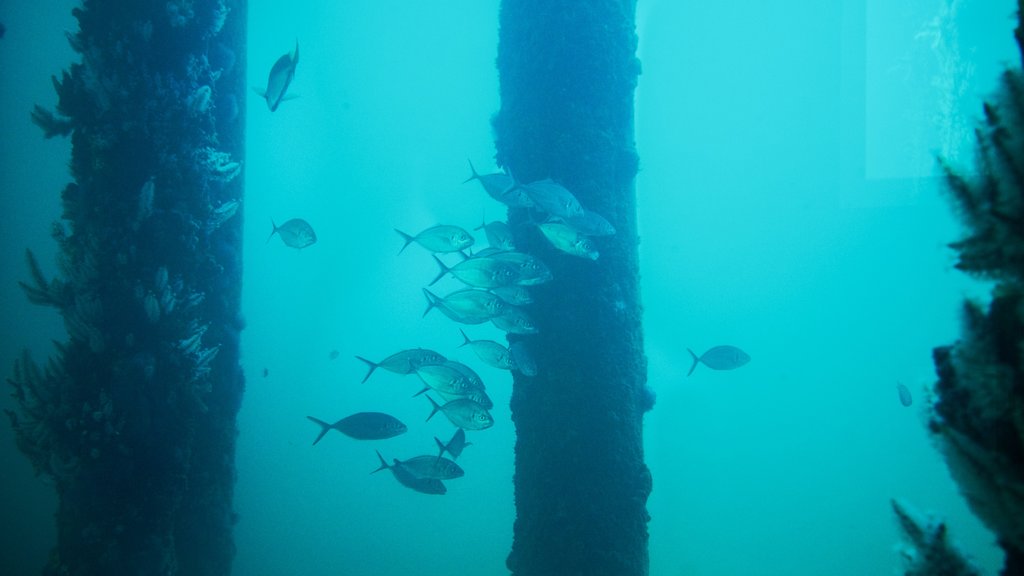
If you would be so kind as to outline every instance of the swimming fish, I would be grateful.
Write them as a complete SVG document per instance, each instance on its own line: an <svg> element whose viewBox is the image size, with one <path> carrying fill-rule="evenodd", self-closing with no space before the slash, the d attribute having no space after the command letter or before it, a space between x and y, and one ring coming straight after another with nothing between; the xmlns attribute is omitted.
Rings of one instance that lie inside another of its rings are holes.
<svg viewBox="0 0 1024 576"><path fill-rule="evenodd" d="M464 476L464 470L452 460L438 456L426 455L414 457L406 460L395 460L396 465L400 465L417 477L441 480L455 479Z"/></svg>
<svg viewBox="0 0 1024 576"><path fill-rule="evenodd" d="M511 286L501 286L493 288L490 291L502 298L507 303L513 305L520 306L532 303L534 300L527 287L516 285Z"/></svg>
<svg viewBox="0 0 1024 576"><path fill-rule="evenodd" d="M541 232L556 249L571 255L594 260L598 259L599 254L589 237L582 234L567 224L552 221L537 225Z"/></svg>
<svg viewBox="0 0 1024 576"><path fill-rule="evenodd" d="M454 321L466 324L477 324L482 323L504 312L508 304L497 295L485 290L473 288L458 290L442 298L423 288L428 304L423 316L436 308Z"/></svg>
<svg viewBox="0 0 1024 576"><path fill-rule="evenodd" d="M899 381L896 386L897 391L900 402L904 407L908 407L912 405L913 401L912 395L910 390L906 386Z"/></svg>
<svg viewBox="0 0 1024 576"><path fill-rule="evenodd" d="M582 215L562 219L565 223L582 234L589 236L609 236L614 235L616 231L613 225L606 219L598 213L584 209Z"/></svg>
<svg viewBox="0 0 1024 576"><path fill-rule="evenodd" d="M414 236L397 229L394 230L406 241L399 251L400 254L411 243L416 242L428 250L435 253L446 253L459 252L473 245L475 240L471 234L462 228L454 225L438 225L426 229Z"/></svg>
<svg viewBox="0 0 1024 576"><path fill-rule="evenodd" d="M438 437L434 438L440 450L438 457L440 458L446 451L451 455L453 459L457 459L461 454L465 447L472 444L466 441L465 431L461 428L458 428L447 444L443 443Z"/></svg>
<svg viewBox="0 0 1024 576"><path fill-rule="evenodd" d="M507 347L493 340L471 340L466 333L460 329L461 334L464 338L464 342L459 347L467 346L485 363L493 367L506 370L511 370L515 366L511 353Z"/></svg>
<svg viewBox="0 0 1024 576"><path fill-rule="evenodd" d="M405 433L407 429L406 425L394 417L387 414L376 412L358 412L331 424L308 415L308 419L321 427L321 431L314 441L314 445L320 441L329 430L334 429L350 437L361 440L374 440L390 438Z"/></svg>
<svg viewBox="0 0 1024 576"><path fill-rule="evenodd" d="M328 356L330 360L334 360L338 358L340 354L340 352L336 349L332 349L334 350L331 350Z"/></svg>
<svg viewBox="0 0 1024 576"><path fill-rule="evenodd" d="M276 234L280 236L285 245L297 249L301 249L309 246L315 243L317 239L315 232L309 223L302 219L298 218L288 220L278 227L272 219L273 230L268 238L268 242Z"/></svg>
<svg viewBox="0 0 1024 576"><path fill-rule="evenodd" d="M439 365L428 365L417 368L416 373L427 387L442 393L460 397L464 396L474 389L482 388L482 382L476 382L459 368L452 364L447 363ZM427 390L425 388L421 393Z"/></svg>
<svg viewBox="0 0 1024 576"><path fill-rule="evenodd" d="M505 221L494 221L487 223L486 221L474 230L484 229L487 238L489 246L499 251L507 251L515 249L515 243L510 226Z"/></svg>
<svg viewBox="0 0 1024 576"><path fill-rule="evenodd" d="M446 493L447 489L441 480L430 478L423 478L417 476L396 460L393 465L389 465L378 450L377 455L381 463L381 465L371 473L375 473L384 470L390 470L397 481L404 486L418 492L429 494L442 495Z"/></svg>
<svg viewBox="0 0 1024 576"><path fill-rule="evenodd" d="M500 202L512 207L530 207L534 204L525 193L514 186L515 182L511 176L502 172L481 175L475 169L471 161L469 161L472 175L462 183L467 183L475 180L479 181L489 196Z"/></svg>
<svg viewBox="0 0 1024 576"><path fill-rule="evenodd" d="M687 376L691 375L699 363L703 363L710 368L716 370L730 370L738 368L746 364L751 360L748 354L736 347L727 345L712 347L699 357L691 350L687 349L693 358L693 362Z"/></svg>
<svg viewBox="0 0 1024 576"><path fill-rule="evenodd" d="M570 218L583 216L584 210L578 199L566 188L552 180L549 178L525 184L517 184L517 188L523 189L537 207L556 217L565 218Z"/></svg>
<svg viewBox="0 0 1024 576"><path fill-rule="evenodd" d="M452 424L460 428L471 430L481 430L493 426L494 420L490 413L482 406L476 402L465 398L458 399L447 402L443 406L438 404L428 395L427 398L432 406L432 411L426 420L428 421L439 411L443 412Z"/></svg>
<svg viewBox="0 0 1024 576"><path fill-rule="evenodd" d="M455 265L450 267L446 265L435 255L435 260L441 269L430 285L434 284L449 273L464 283L476 288L493 288L515 284L519 279L518 268L515 264L489 258L470 258L462 261Z"/></svg>
<svg viewBox="0 0 1024 576"><path fill-rule="evenodd" d="M286 93L294 77L299 53L298 43L297 41L293 52L282 55L274 64L269 74L266 91L257 91L266 101L270 112L276 111L282 101L286 100Z"/></svg>
<svg viewBox="0 0 1024 576"><path fill-rule="evenodd" d="M530 316L520 308L512 306L508 306L502 314L491 318L492 324L506 332L514 334L536 334L538 329Z"/></svg>
<svg viewBox="0 0 1024 576"><path fill-rule="evenodd" d="M505 251L488 254L485 258L493 260L514 264L517 275L516 285L523 286L530 286L545 283L551 280L553 276L549 268L541 260L530 254L514 251Z"/></svg>
<svg viewBox="0 0 1024 576"><path fill-rule="evenodd" d="M420 348L399 351L379 362L374 362L357 355L356 358L367 364L370 368L361 382L365 382L378 367L399 374L405 375L413 373L417 368L427 365L442 364L447 360L444 356L432 350Z"/></svg>

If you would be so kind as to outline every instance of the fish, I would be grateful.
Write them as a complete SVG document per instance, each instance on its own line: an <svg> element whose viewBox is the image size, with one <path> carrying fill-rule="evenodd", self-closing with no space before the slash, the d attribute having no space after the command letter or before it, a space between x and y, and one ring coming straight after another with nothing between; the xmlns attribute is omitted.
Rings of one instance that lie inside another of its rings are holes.
<svg viewBox="0 0 1024 576"><path fill-rule="evenodd" d="M510 351L507 347L493 340L472 340L465 332L459 329L465 341L459 347L469 346L479 359L488 365L499 369L512 370L515 364Z"/></svg>
<svg viewBox="0 0 1024 576"><path fill-rule="evenodd" d="M448 490L441 480L430 478L423 478L415 475L396 460L390 466L378 450L376 453L381 463L379 467L370 473L372 474L384 470L390 470L397 481L404 486L418 492L435 495L444 495Z"/></svg>
<svg viewBox="0 0 1024 576"><path fill-rule="evenodd" d="M482 389L482 382L476 382L459 368L448 363L438 365L428 365L417 368L415 372L429 389L455 396L464 396L474 389ZM424 389L420 393L428 390Z"/></svg>
<svg viewBox="0 0 1024 576"><path fill-rule="evenodd" d="M526 287L518 285L502 286L492 288L490 291L502 298L506 303L517 306L529 304L534 302L533 298L529 291Z"/></svg>
<svg viewBox="0 0 1024 576"><path fill-rule="evenodd" d="M272 112L276 111L282 101L290 98L285 96L294 76L298 59L299 49L297 41L293 52L282 55L275 63L270 71L266 90L257 92L265 99L269 109Z"/></svg>
<svg viewBox="0 0 1024 576"><path fill-rule="evenodd" d="M471 234L462 228L454 225L438 225L426 229L414 236L408 234L396 228L395 231L406 241L398 253L401 253L410 244L415 242L434 253L448 253L459 252L473 245L475 240Z"/></svg>
<svg viewBox="0 0 1024 576"><path fill-rule="evenodd" d="M562 218L571 218L583 216L584 210L580 202L568 189L549 178L525 184L517 184L516 187L524 191L538 208L554 216Z"/></svg>
<svg viewBox="0 0 1024 576"><path fill-rule="evenodd" d="M908 407L912 405L913 401L912 395L910 390L905 385L899 382L895 385L897 390L900 402L904 407Z"/></svg>
<svg viewBox="0 0 1024 576"><path fill-rule="evenodd" d="M432 412L427 418L427 422L440 410L454 426L468 430L480 430L489 428L494 425L494 420L490 413L481 404L465 398L461 398L447 402L442 406L438 404L428 394L427 397L432 406Z"/></svg>
<svg viewBox="0 0 1024 576"><path fill-rule="evenodd" d="M426 455L414 457L406 460L395 460L396 465L400 465L418 478L445 480L453 479L462 477L465 473L463 469L452 460L440 456Z"/></svg>
<svg viewBox="0 0 1024 576"><path fill-rule="evenodd" d="M517 276L515 284L519 286L531 286L549 282L553 277L551 271L541 260L530 254L513 251L490 253L486 258L502 262L506 262L514 265Z"/></svg>
<svg viewBox="0 0 1024 576"><path fill-rule="evenodd" d="M375 440L391 438L402 434L407 431L406 425L394 417L387 414L376 412L359 412L346 417L331 424L308 415L309 420L319 425L321 429L313 444L317 444L329 430L334 429L352 438L362 440Z"/></svg>
<svg viewBox="0 0 1024 576"><path fill-rule="evenodd" d="M509 251L515 249L515 243L510 226L505 221L493 221L489 223L483 223L474 230L484 229L490 247L500 251Z"/></svg>
<svg viewBox="0 0 1024 576"><path fill-rule="evenodd" d="M703 363L710 368L716 370L730 370L738 368L746 364L750 361L750 356L739 348L727 345L713 347L708 350L702 355L698 357L691 349L687 349L693 358L693 362L687 375L691 375L699 363Z"/></svg>
<svg viewBox="0 0 1024 576"><path fill-rule="evenodd" d="M502 314L491 319L493 325L506 332L514 334L536 334L538 330L531 317L519 307L508 306Z"/></svg>
<svg viewBox="0 0 1024 576"><path fill-rule="evenodd" d="M471 176L465 180L464 184L475 180L479 181L489 196L510 207L532 207L533 203L523 191L516 189L514 179L509 175L501 172L481 175L475 169L470 160Z"/></svg>
<svg viewBox="0 0 1024 576"><path fill-rule="evenodd" d="M272 219L273 228L267 242L276 234L280 236L285 245L297 249L301 249L309 246L315 243L317 239L315 232L309 223L302 219L298 218L294 218L284 222L281 226L277 226Z"/></svg>
<svg viewBox="0 0 1024 576"><path fill-rule="evenodd" d="M466 441L465 431L461 428L457 428L456 432L448 443L444 443L437 437L434 438L438 446L440 451L438 455L439 459L446 451L451 455L453 459L457 459L461 454L466 446L472 445Z"/></svg>
<svg viewBox="0 0 1024 576"><path fill-rule="evenodd" d="M598 259L599 253L594 247L591 239L566 224L552 221L537 225L539 229L552 245L557 249L568 254L593 260Z"/></svg>
<svg viewBox="0 0 1024 576"><path fill-rule="evenodd" d="M537 375L538 371L536 363L525 342L520 339L511 343L509 347L513 360L515 370L519 371L523 375L532 377Z"/></svg>
<svg viewBox="0 0 1024 576"><path fill-rule="evenodd" d="M329 360L334 360L338 358L340 354L340 352L336 349L332 349L334 350L331 350L328 356Z"/></svg>
<svg viewBox="0 0 1024 576"><path fill-rule="evenodd" d="M578 216L567 218L563 218L563 222L571 227L581 234L589 236L610 236L616 233L614 226L606 219L598 213L584 209L582 214Z"/></svg>
<svg viewBox="0 0 1024 576"><path fill-rule="evenodd" d="M488 289L515 284L519 278L518 269L514 264L490 258L471 258L464 260L453 266L447 267L435 254L434 258L440 268L440 272L429 285L433 285L446 275L450 274L469 286Z"/></svg>
<svg viewBox="0 0 1024 576"><path fill-rule="evenodd" d="M426 288L422 288L423 292L429 302L423 314L424 318L432 309L437 308L451 319L457 322L467 324L480 324L504 312L508 304L497 295L485 290L474 288L470 288L459 290L441 298L431 292Z"/></svg>
<svg viewBox="0 0 1024 576"><path fill-rule="evenodd" d="M365 382L378 367L399 374L406 375L415 372L417 368L428 365L443 364L447 359L439 353L430 349L416 348L403 350L395 353L379 362L374 362L360 356L354 356L368 365L369 369L361 382Z"/></svg>

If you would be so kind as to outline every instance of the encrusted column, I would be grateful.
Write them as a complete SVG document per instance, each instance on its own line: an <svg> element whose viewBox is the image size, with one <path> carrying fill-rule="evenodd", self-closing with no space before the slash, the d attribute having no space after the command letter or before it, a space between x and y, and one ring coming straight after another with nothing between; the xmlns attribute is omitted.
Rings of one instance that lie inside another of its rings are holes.
<svg viewBox="0 0 1024 576"><path fill-rule="evenodd" d="M636 576L648 573L646 500L652 485L642 450L642 417L653 400L645 387L647 359L643 356L634 180L638 162L634 145L633 96L639 72L634 0L504 0L501 7L498 63L502 108L494 120L498 163L521 183L550 178L570 190L585 208L602 215L617 229L615 235L593 239L600 256L594 261L555 250L537 229L536 213L518 207L509 211L518 249L540 258L553 271L553 281L533 288L535 303L527 307L539 333L509 338L523 343L536 359L537 376L515 375L511 409L517 433L515 480L516 519L509 568L517 576Z"/></svg>
<svg viewBox="0 0 1024 576"><path fill-rule="evenodd" d="M22 285L31 301L57 308L69 333L43 367L25 353L11 379L21 410L9 413L20 446L41 473L52 478L59 496L58 543L44 574L227 575L231 570L236 416L244 385L239 358L243 170L246 0L87 0L73 11L80 29L67 37L81 59L53 81L59 98L55 112L37 106L32 118L48 135L72 138L71 181L63 192L63 217L52 229L61 251L55 277L28 252L30 279Z"/></svg>

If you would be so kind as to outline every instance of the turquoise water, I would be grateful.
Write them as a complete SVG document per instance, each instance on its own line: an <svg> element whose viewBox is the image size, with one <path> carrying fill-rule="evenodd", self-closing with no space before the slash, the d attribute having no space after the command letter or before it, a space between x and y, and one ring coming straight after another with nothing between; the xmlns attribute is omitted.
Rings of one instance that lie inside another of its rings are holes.
<svg viewBox="0 0 1024 576"><path fill-rule="evenodd" d="M971 161L971 128L1003 65L1016 61L1011 3L965 1L788 2L759 8L640 0L638 19L643 72L637 94L636 133L642 167L637 182L646 349L658 405L646 417L645 442L655 487L649 502L651 575L852 575L896 573L899 537L887 500L897 496L946 518L953 537L991 574L1001 563L991 537L967 510L924 428L927 388L933 379L930 348L956 340L958 302L984 290L955 271L948 244L959 232L934 171L936 152L963 166ZM249 4L249 84L261 87L273 62L300 41L301 57L290 99L272 114L258 98L249 98L247 128L243 360L249 384L239 421L236 574L501 574L511 541L514 430L507 409L511 378L504 372L479 368L495 404L495 428L475 435L459 462L467 471L440 499L405 490L385 473L369 474L379 464L370 447L334 433L312 447L317 431L306 415L332 420L363 409L389 411L409 425L409 434L375 444L388 459L433 452L433 435L447 439L453 428L439 417L424 423L430 406L407 380L383 372L360 384L366 368L354 355L378 360L402 348L424 346L467 360L456 325L435 312L421 319L425 304L419 290L437 271L428 254L414 246L397 255L402 242L392 227L414 232L441 222L471 227L504 214L468 177L467 157L482 170L494 170L489 118L499 108L496 57L498 2L475 0L444 2L296 2ZM0 173L4 213L1 365L9 367L23 346L42 356L64 332L53 312L28 305L14 282L25 277L24 248L30 247L54 269L49 224L60 215L59 192L66 181L67 141L43 139L27 116L33 104L54 102L49 78L73 59L62 32L73 27L71 2L0 4L2 89ZM17 452L9 428L0 425L1 560L12 574L37 572L54 541L52 493ZM689 371L689 353L720 344L738 345L753 357L736 372ZM297 252L268 237L272 224L295 216L307 219L317 231L318 244ZM896 382L905 383L916 398L910 409L899 403ZM487 326L466 328L475 338L499 336Z"/></svg>

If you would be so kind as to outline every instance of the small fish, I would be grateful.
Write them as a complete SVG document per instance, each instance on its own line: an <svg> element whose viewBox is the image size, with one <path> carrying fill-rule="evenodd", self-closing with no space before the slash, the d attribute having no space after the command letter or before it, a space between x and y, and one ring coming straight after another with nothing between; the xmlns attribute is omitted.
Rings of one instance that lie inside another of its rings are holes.
<svg viewBox="0 0 1024 576"><path fill-rule="evenodd" d="M498 251L509 251L515 249L515 243L511 229L507 223L503 221L493 221L489 223L484 223L474 230L484 229L490 247Z"/></svg>
<svg viewBox="0 0 1024 576"><path fill-rule="evenodd" d="M257 91L266 101L270 112L276 111L282 101L286 100L286 93L294 77L299 53L298 41L293 52L282 55L274 64L269 74L267 87L265 91Z"/></svg>
<svg viewBox="0 0 1024 576"><path fill-rule="evenodd" d="M334 350L331 350L328 356L329 360L335 360L339 357L340 353L337 349L332 349Z"/></svg>
<svg viewBox="0 0 1024 576"><path fill-rule="evenodd" d="M452 460L438 456L426 455L414 457L406 460L395 460L396 465L399 465L406 469L415 476L421 478L444 480L454 479L464 476L464 470Z"/></svg>
<svg viewBox="0 0 1024 576"><path fill-rule="evenodd" d="M511 343L509 348L514 362L514 369L526 376L532 377L538 375L538 370L537 365L525 342L520 340Z"/></svg>
<svg viewBox="0 0 1024 576"><path fill-rule="evenodd" d="M489 428L494 424L493 418L485 408L476 402L463 398L458 399L447 402L443 406L438 404L428 395L427 398L432 406L432 411L426 420L428 421L439 411L443 412L452 424L460 428L471 430L479 430Z"/></svg>
<svg viewBox="0 0 1024 576"><path fill-rule="evenodd" d="M549 178L525 184L518 184L517 187L525 191L536 206L554 216L561 218L570 218L579 217L584 214L584 210L578 199L567 189Z"/></svg>
<svg viewBox="0 0 1024 576"><path fill-rule="evenodd" d="M474 389L481 389L483 384L476 382L459 368L449 363L438 365L428 365L417 368L416 373L427 387L442 393L457 396L464 396ZM424 389L420 393L428 390Z"/></svg>
<svg viewBox="0 0 1024 576"><path fill-rule="evenodd" d="M436 437L434 438L440 450L438 457L440 458L446 451L451 455L453 459L457 459L461 454L465 447L472 444L466 441L465 430L458 427L450 441L446 444Z"/></svg>
<svg viewBox="0 0 1024 576"><path fill-rule="evenodd" d="M454 321L467 324L477 324L485 322L495 316L502 314L508 305L500 297L493 293L482 289L470 288L459 290L441 298L435 295L427 289L422 288L429 304L423 314L424 317L432 308L437 308Z"/></svg>
<svg viewBox="0 0 1024 576"><path fill-rule="evenodd" d="M530 316L519 307L508 306L502 314L491 319L493 325L506 332L514 334L536 334L538 329Z"/></svg>
<svg viewBox="0 0 1024 576"><path fill-rule="evenodd" d="M537 225L541 232L556 249L571 255L594 260L598 259L599 255L590 238L580 233L569 225L559 222L548 222Z"/></svg>
<svg viewBox="0 0 1024 576"><path fill-rule="evenodd" d="M313 244L317 241L317 237L313 229L309 223L302 219L298 218L288 220L278 227L272 220L273 229L268 239L268 243L275 234L280 236L285 245L297 249L301 249L309 246Z"/></svg>
<svg viewBox="0 0 1024 576"><path fill-rule="evenodd" d="M530 286L545 283L551 280L553 276L549 268L541 260L530 254L513 251L490 253L488 259L514 264L517 273L516 286Z"/></svg>
<svg viewBox="0 0 1024 576"><path fill-rule="evenodd" d="M269 369L267 368L263 368L262 372L262 376L265 378L269 376Z"/></svg>
<svg viewBox="0 0 1024 576"><path fill-rule="evenodd" d="M592 236L610 236L616 233L614 226L606 219L598 213L584 209L582 214L578 216L562 219L565 223L583 235Z"/></svg>
<svg viewBox="0 0 1024 576"><path fill-rule="evenodd" d="M896 385L897 392L900 402L904 407L908 407L912 405L913 401L912 395L910 390L906 386L899 381Z"/></svg>
<svg viewBox="0 0 1024 576"><path fill-rule="evenodd" d="M462 183L467 183L475 180L479 181L489 196L511 207L531 207L532 203L524 192L515 189L513 178L505 173L494 173L482 175L477 172L470 160L471 176ZM515 193L508 194L514 189Z"/></svg>
<svg viewBox="0 0 1024 576"><path fill-rule="evenodd" d="M376 412L359 412L346 417L331 424L308 415L308 419L321 427L321 431L314 441L314 445L320 441L329 430L334 429L352 438L362 440L374 440L385 439L400 435L407 431L406 425L394 417L387 414Z"/></svg>
<svg viewBox="0 0 1024 576"><path fill-rule="evenodd" d="M435 260L440 268L439 273L429 285L433 285L446 275L451 274L469 286L488 289L515 284L519 278L518 269L514 264L488 258L470 258L450 267L446 265L435 255Z"/></svg>
<svg viewBox="0 0 1024 576"><path fill-rule="evenodd" d="M377 455L381 463L381 465L371 473L375 473L384 470L390 470L397 481L404 486L418 492L427 494L442 495L446 493L447 489L441 480L430 478L422 478L415 475L396 460L390 466L378 450Z"/></svg>
<svg viewBox="0 0 1024 576"><path fill-rule="evenodd" d="M691 349L687 349L693 358L693 362L687 376L691 375L699 363L703 363L710 368L716 370L730 370L738 368L746 364L751 360L748 354L736 347L727 345L712 347L702 355L698 357Z"/></svg>
<svg viewBox="0 0 1024 576"><path fill-rule="evenodd" d="M426 229L414 236L397 229L394 230L406 241L398 252L401 253L411 243L415 242L434 253L448 253L459 252L473 245L475 240L471 234L462 228L454 225L438 225Z"/></svg>
<svg viewBox="0 0 1024 576"><path fill-rule="evenodd" d="M533 298L529 291L526 287L517 285L511 286L501 286L490 289L492 292L502 298L506 303L517 306L523 306L534 302Z"/></svg>
<svg viewBox="0 0 1024 576"><path fill-rule="evenodd" d="M491 366L499 369L510 370L514 368L514 363L510 350L503 345L493 340L471 340L466 333L460 329L461 334L464 338L464 342L459 347L467 346L485 363Z"/></svg>
<svg viewBox="0 0 1024 576"><path fill-rule="evenodd" d="M428 349L416 348L399 351L379 362L374 362L360 356L355 357L368 365L369 369L362 382L366 381L378 367L399 374L406 375L415 372L417 368L428 365L443 364L447 359L439 353Z"/></svg>

